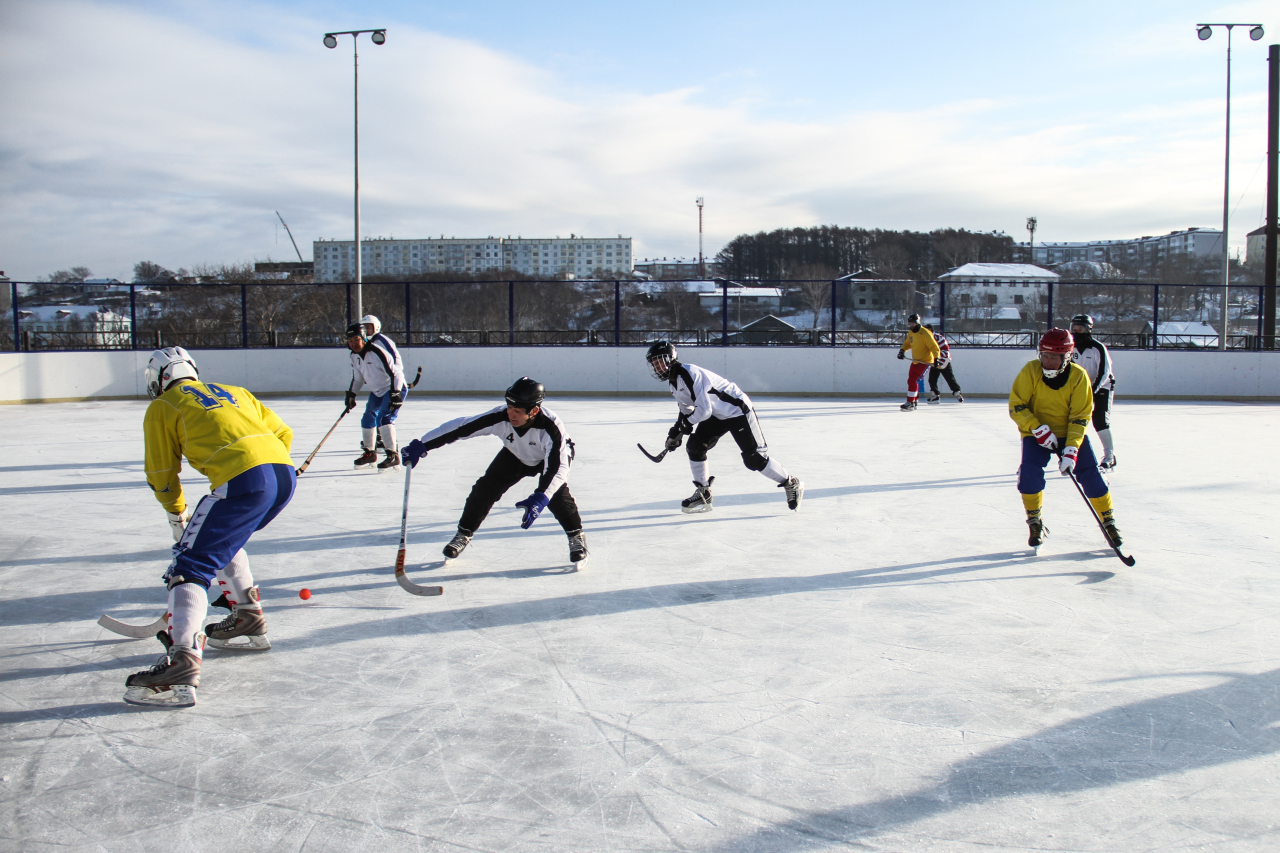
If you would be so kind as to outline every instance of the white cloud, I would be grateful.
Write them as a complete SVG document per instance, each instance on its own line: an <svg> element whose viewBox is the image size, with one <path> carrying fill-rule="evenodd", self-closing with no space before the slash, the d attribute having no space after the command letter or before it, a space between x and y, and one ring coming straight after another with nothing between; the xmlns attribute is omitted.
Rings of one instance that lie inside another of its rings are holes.
<svg viewBox="0 0 1280 853"><path fill-rule="evenodd" d="M1086 109L1051 126L1036 126L1026 103L996 96L926 109L835 115L822 123L764 119L751 104L706 105L694 87L649 95L585 87L478 44L392 23L384 48L361 41L362 200L366 235L623 234L637 238L637 255L697 252L695 196L707 197L708 249L741 232L818 223L921 229L951 226L1019 232L1025 215L1039 215L1042 239L1090 239L1127 236L1221 222L1221 103L1205 101L1092 116ZM276 238L274 210L282 211L300 241L349 237L351 230L351 49L349 36L333 51L321 47L322 23L255 7L235 8L269 36L251 43L150 11L99 3L59 2L6 7L0 19L0 45L8 58L0 135L0 177L6 189L0 220L0 268L23 279L77 263L123 278L138 259L174 266L292 254L284 234ZM1236 138L1252 141L1262 133L1257 94L1236 99ZM1254 160L1237 148L1236 174L1248 177ZM1257 181L1241 211L1262 197Z"/></svg>

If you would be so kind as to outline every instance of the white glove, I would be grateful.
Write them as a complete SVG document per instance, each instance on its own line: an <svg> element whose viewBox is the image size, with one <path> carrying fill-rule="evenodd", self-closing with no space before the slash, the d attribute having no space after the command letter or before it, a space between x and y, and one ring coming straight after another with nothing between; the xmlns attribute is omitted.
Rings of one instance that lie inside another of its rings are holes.
<svg viewBox="0 0 1280 853"><path fill-rule="evenodd" d="M1056 450L1058 444L1057 439L1049 426L1042 424L1032 431L1032 435L1041 446L1047 450L1052 451Z"/></svg>
<svg viewBox="0 0 1280 853"><path fill-rule="evenodd" d="M1074 469L1077 459L1077 448L1072 446L1066 446L1063 451L1060 462L1060 475L1065 476L1071 474Z"/></svg>
<svg viewBox="0 0 1280 853"><path fill-rule="evenodd" d="M191 517L192 513L190 506L188 506L180 513L166 513L173 537L175 543L179 542L184 534L186 526Z"/></svg>

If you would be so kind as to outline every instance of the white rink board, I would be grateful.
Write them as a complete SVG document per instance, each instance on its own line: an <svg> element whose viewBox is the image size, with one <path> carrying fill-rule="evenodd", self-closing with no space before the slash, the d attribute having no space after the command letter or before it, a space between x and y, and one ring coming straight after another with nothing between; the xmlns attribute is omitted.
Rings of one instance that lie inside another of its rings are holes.
<svg viewBox="0 0 1280 853"><path fill-rule="evenodd" d="M424 367L418 394L498 393L522 374L535 376L554 392L564 394L641 394L665 392L648 371L643 347L421 347L402 350L408 377ZM772 347L680 347L684 359L733 378L750 394L860 395L905 394L907 367L890 348ZM1120 398L1280 400L1280 353L1164 351L1115 351L1114 356ZM139 397L145 394L140 376L150 352L50 353L0 353L0 402L53 401ZM340 347L321 349L259 349L193 350L193 354L204 373L264 394L332 394L339 397L350 381L349 353ZM966 395L1006 397L1015 374L1035 354L1024 349L955 349L955 371Z"/></svg>
<svg viewBox="0 0 1280 853"><path fill-rule="evenodd" d="M669 398L551 398L578 444L571 478L593 554L584 571L569 572L565 539L548 513L521 532L517 485L495 509L460 561L438 562L471 485L500 445L487 438L433 451L414 474L409 536L409 576L446 587L441 598L412 598L393 582L403 478L349 470L359 429L348 417L300 481L295 501L248 545L275 647L262 654L207 651L199 705L180 712L132 708L120 702L125 676L152 663L160 644L116 637L94 624L103 612L139 625L162 612L170 538L164 514L143 483L140 400L0 407L5 457L0 493L0 850L30 851L677 851L963 851L1274 850L1280 847L1280 590L1276 543L1280 486L1264 461L1280 422L1273 404L1123 402L1115 413L1120 467L1112 480L1131 570L1114 558L1070 482L1051 474L1044 511L1053 533L1039 558L1028 556L1020 501L1013 485L1018 436L999 399L897 411L898 399L757 399L773 455L808 484L801 513L788 513L780 489L743 468L730 438L712 450L716 511L687 517L676 508L693 488L682 451L654 466L633 445L659 446L675 413ZM341 409L332 397L271 402L296 431L295 460L302 461ZM487 407L497 399L416 397L402 410L402 436Z"/></svg>

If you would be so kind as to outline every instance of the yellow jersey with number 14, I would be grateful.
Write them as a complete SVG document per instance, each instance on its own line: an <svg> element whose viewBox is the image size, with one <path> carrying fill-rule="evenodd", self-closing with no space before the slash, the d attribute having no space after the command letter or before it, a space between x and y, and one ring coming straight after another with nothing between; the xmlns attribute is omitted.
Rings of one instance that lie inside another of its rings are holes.
<svg viewBox="0 0 1280 853"><path fill-rule="evenodd" d="M209 478L211 491L254 466L277 463L293 465L289 452L293 431L272 411L245 389L231 385L182 380L151 402L144 417L145 473L148 485L168 512L180 513L186 505L179 477L183 455L195 470Z"/></svg>

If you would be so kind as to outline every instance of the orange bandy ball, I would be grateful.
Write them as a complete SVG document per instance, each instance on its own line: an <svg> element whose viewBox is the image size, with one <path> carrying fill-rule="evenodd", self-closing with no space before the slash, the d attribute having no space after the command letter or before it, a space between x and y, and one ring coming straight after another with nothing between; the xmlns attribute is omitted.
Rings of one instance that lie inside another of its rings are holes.
<svg viewBox="0 0 1280 853"><path fill-rule="evenodd" d="M304 588L299 593L300 599L306 600L311 597L311 590Z"/></svg>

